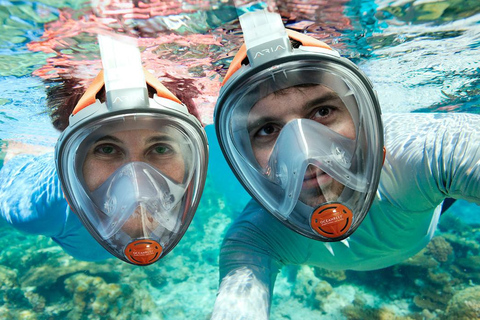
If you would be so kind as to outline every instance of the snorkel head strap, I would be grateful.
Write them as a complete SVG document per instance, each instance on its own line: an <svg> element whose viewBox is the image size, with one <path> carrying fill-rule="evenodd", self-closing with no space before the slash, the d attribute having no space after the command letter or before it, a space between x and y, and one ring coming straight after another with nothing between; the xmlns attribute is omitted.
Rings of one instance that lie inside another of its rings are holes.
<svg viewBox="0 0 480 320"><path fill-rule="evenodd" d="M76 105L72 113L75 114L81 110L95 103L98 95L101 90L105 88L104 70L101 70L96 77L95 77L90 85ZM164 98L175 102L179 104L184 104L170 91L151 73L144 68L143 69L146 84L155 89L155 92L158 97Z"/></svg>
<svg viewBox="0 0 480 320"><path fill-rule="evenodd" d="M292 30L284 28L283 24L276 14L264 11L264 22L260 24L260 29L246 28L244 33L245 41L242 45L232 61L222 83L222 86L226 84L230 77L242 67L242 65L248 64L253 67L276 59L280 57L291 53L295 43L295 47L301 46L319 48L334 52L332 48L325 43L319 40ZM251 24L258 25L252 19L248 19L248 15L243 15L239 18L242 25ZM263 42L267 35L269 41Z"/></svg>

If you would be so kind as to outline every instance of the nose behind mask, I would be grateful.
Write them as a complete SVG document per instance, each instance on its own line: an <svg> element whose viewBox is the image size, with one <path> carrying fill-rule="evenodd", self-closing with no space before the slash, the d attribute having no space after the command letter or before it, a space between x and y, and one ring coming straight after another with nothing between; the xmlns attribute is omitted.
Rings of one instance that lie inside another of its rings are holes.
<svg viewBox="0 0 480 320"><path fill-rule="evenodd" d="M144 215L149 215L160 225L164 228L172 232L176 232L179 227L179 222L175 214L178 210L178 206L185 192L186 187L180 184L174 182L149 164L141 162L133 162L124 165L115 171L102 185L92 192L92 199L97 206L105 216L101 228L100 233L107 239L113 236L135 212ZM145 237L151 236L145 233Z"/></svg>
<svg viewBox="0 0 480 320"><path fill-rule="evenodd" d="M348 138L336 132L321 124L309 119L295 119L286 124L281 131L271 154L265 173L269 179L285 190L285 196L280 201L279 212L289 214L295 205L293 199L297 199L301 191L305 174L308 166L312 165L318 168L345 186L356 191L365 192L366 188L366 180L364 176L357 174L353 165L356 141Z"/></svg>

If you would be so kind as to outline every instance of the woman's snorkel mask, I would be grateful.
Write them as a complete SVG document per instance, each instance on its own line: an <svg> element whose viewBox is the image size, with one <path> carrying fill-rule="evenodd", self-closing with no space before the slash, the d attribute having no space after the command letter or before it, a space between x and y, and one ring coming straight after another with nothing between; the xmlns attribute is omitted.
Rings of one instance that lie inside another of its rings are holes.
<svg viewBox="0 0 480 320"><path fill-rule="evenodd" d="M384 155L383 148L383 132L379 104L370 82L356 66L322 42L302 34L285 29L279 15L265 11L258 11L242 15L240 19L245 41L232 62L224 80L215 109L215 123L220 146L230 166L239 180L254 199L289 228L307 237L326 242L341 241L349 237L359 226L369 210L377 189Z"/></svg>
<svg viewBox="0 0 480 320"><path fill-rule="evenodd" d="M186 231L195 213L204 187L208 157L208 146L205 133L201 124L178 98L169 91L151 74L142 68L139 51L135 45L100 36L99 39L104 70L95 79L78 103L69 119L69 125L61 135L55 148L56 166L63 191L72 211L76 213L86 228L99 243L114 256L126 262L137 265L146 265L156 262L174 248ZM104 89L106 93L106 101L102 102L97 98ZM156 92L151 99L148 94L147 86Z"/></svg>

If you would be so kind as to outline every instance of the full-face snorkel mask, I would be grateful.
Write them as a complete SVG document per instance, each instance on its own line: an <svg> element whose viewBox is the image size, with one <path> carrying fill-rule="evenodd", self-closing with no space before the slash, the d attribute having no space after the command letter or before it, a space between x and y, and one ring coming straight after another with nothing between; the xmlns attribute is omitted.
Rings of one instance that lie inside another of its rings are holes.
<svg viewBox="0 0 480 320"><path fill-rule="evenodd" d="M233 60L225 77L215 109L215 123L220 146L230 166L247 191L268 211L287 226L297 232L312 239L328 242L344 240L356 230L366 216L377 190L383 159L383 131L378 100L370 82L353 63L342 57L323 42L284 28L281 18L278 14L261 11L241 15L240 22L243 30L245 42Z"/></svg>
<svg viewBox="0 0 480 320"><path fill-rule="evenodd" d="M61 135L55 149L57 170L64 194L73 212L77 214L86 228L99 243L114 256L126 262L137 265L146 265L156 262L174 248L186 231L196 211L205 183L208 155L208 146L205 133L201 124L178 98L169 91L151 74L142 68L139 51L136 46L106 37L99 37L104 70L98 75L77 104L69 120L69 125ZM96 98L102 90L106 90L106 102L102 102ZM156 92L152 99L148 96L147 85Z"/></svg>

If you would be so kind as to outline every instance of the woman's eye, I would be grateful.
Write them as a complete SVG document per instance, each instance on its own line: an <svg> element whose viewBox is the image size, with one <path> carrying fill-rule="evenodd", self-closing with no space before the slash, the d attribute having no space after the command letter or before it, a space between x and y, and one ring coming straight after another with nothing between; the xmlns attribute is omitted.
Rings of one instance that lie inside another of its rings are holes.
<svg viewBox="0 0 480 320"><path fill-rule="evenodd" d="M154 155L170 155L174 150L171 146L164 144L158 144L154 146L151 149Z"/></svg>
<svg viewBox="0 0 480 320"><path fill-rule="evenodd" d="M159 154L164 154L168 152L169 150L169 148L165 146L156 146L154 149L155 152Z"/></svg>
<svg viewBox="0 0 480 320"><path fill-rule="evenodd" d="M115 154L119 151L113 146L111 145L100 145L95 148L95 152L102 155L110 155Z"/></svg>

